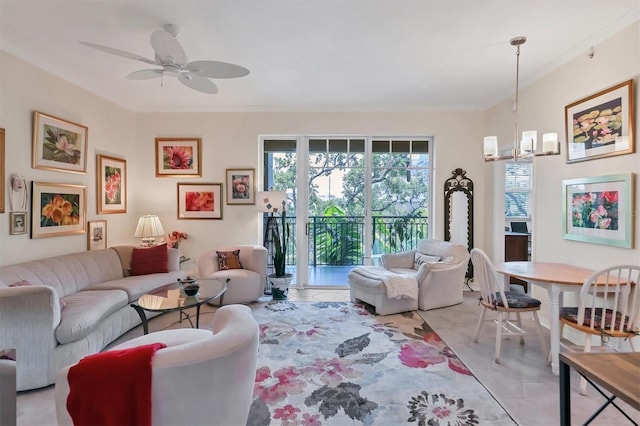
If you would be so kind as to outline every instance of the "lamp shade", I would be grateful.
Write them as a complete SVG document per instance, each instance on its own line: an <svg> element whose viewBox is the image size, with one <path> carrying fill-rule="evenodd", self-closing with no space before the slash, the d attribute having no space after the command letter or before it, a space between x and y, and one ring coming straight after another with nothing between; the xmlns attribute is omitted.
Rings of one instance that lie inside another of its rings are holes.
<svg viewBox="0 0 640 426"><path fill-rule="evenodd" d="M157 236L164 235L165 233L159 218L157 215L142 215L139 219L135 232L134 236L138 238L152 238Z"/></svg>
<svg viewBox="0 0 640 426"><path fill-rule="evenodd" d="M263 192L258 192L256 205L258 206L259 211L272 213L275 212L281 212L285 201L287 197L286 192L282 191L261 191Z"/></svg>

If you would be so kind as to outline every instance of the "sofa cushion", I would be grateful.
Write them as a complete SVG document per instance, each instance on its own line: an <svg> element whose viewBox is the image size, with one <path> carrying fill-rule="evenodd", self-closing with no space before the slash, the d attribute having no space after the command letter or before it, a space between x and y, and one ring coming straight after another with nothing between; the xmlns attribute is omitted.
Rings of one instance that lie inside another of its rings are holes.
<svg viewBox="0 0 640 426"><path fill-rule="evenodd" d="M219 270L243 269L239 256L241 251L239 250L227 251L216 251L217 256L218 260L218 264Z"/></svg>
<svg viewBox="0 0 640 426"><path fill-rule="evenodd" d="M22 280L15 283L9 285L9 287L14 287L29 286L34 285L28 281L24 280ZM60 311L62 311L66 306L65 300L59 299L59 303Z"/></svg>
<svg viewBox="0 0 640 426"><path fill-rule="evenodd" d="M414 276L418 273L417 272L415 269L405 268L391 268L388 270L397 274L407 275Z"/></svg>
<svg viewBox="0 0 640 426"><path fill-rule="evenodd" d="M165 273L169 271L168 266L167 244L162 245L146 248L134 248L132 253L131 268L131 275L141 275L157 273Z"/></svg>
<svg viewBox="0 0 640 426"><path fill-rule="evenodd" d="M418 269L422 263L431 263L440 261L441 257L440 256L436 256L425 254L418 252L415 253L414 269Z"/></svg>
<svg viewBox="0 0 640 426"><path fill-rule="evenodd" d="M177 282L177 279L183 279L187 275L181 271L173 271L173 272L132 276L96 284L86 290L122 290L127 293L129 302L133 302L143 295L159 287Z"/></svg>
<svg viewBox="0 0 640 426"><path fill-rule="evenodd" d="M126 292L119 290L102 290L98 291L90 290L84 290L65 297L66 307L64 311L61 315L61 321L55 331L55 337L60 344L65 344L79 340L89 335L97 328L100 323L110 315L120 309L127 306L128 301Z"/></svg>

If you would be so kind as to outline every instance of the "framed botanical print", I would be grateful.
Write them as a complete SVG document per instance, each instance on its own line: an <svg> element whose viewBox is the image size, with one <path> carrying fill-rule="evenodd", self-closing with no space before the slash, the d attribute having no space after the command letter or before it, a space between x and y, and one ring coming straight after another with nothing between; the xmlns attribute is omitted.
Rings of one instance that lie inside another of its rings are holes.
<svg viewBox="0 0 640 426"><path fill-rule="evenodd" d="M81 185L56 183L32 182L32 199L31 238L39 238L78 234L86 233L86 186Z"/></svg>
<svg viewBox="0 0 640 426"><path fill-rule="evenodd" d="M571 163L588 160L632 153L635 152L634 131L634 122L635 118L634 107L634 80L629 80L579 100L565 107L565 117L567 152L567 163Z"/></svg>
<svg viewBox="0 0 640 426"><path fill-rule="evenodd" d="M227 194L226 201L228 205L238 204L255 205L255 169L226 169L226 176Z"/></svg>
<svg viewBox="0 0 640 426"><path fill-rule="evenodd" d="M127 190L126 181L127 177L126 166L126 160L99 154L97 157L97 214L127 213Z"/></svg>
<svg viewBox="0 0 640 426"><path fill-rule="evenodd" d="M178 209L178 219L222 219L222 183L177 183Z"/></svg>
<svg viewBox="0 0 640 426"><path fill-rule="evenodd" d="M107 220L95 220L93 221L88 221L87 244L87 250L91 251L92 250L107 249Z"/></svg>
<svg viewBox="0 0 640 426"><path fill-rule="evenodd" d="M0 127L0 213L4 213L5 209L5 129Z"/></svg>
<svg viewBox="0 0 640 426"><path fill-rule="evenodd" d="M155 138L156 148L156 177L201 177L201 138Z"/></svg>
<svg viewBox="0 0 640 426"><path fill-rule="evenodd" d="M33 149L32 168L75 173L86 173L86 164L88 128L82 125L34 110Z"/></svg>

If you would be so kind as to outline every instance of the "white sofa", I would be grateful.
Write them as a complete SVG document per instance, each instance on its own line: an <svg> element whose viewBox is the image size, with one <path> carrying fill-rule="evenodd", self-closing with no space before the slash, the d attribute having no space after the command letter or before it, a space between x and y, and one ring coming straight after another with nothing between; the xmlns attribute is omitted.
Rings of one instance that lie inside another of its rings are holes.
<svg viewBox="0 0 640 426"><path fill-rule="evenodd" d="M161 286L172 283L186 275L179 270L179 253L177 249L167 249L169 272L130 276L133 246L119 246L106 249L69 254L0 267L0 348L15 348L17 361L17 390L28 390L53 384L58 370L74 363L88 354L97 353L122 334L141 323L139 315L129 305L143 294ZM24 280L31 284L17 287L9 286ZM61 309L60 299L66 305Z"/></svg>
<svg viewBox="0 0 640 426"><path fill-rule="evenodd" d="M230 279L228 288L224 295L223 303L227 304L248 303L258 300L263 295L266 282L267 262L267 251L265 247L257 245L238 245L218 248L202 254L198 260L199 278L209 278ZM234 269L220 270L217 252L229 252L239 249L239 259L242 265L243 269ZM217 299L213 304L219 304L221 300Z"/></svg>
<svg viewBox="0 0 640 426"><path fill-rule="evenodd" d="M386 286L382 280L373 278L361 268L371 268L364 266L353 269L348 275L351 301L355 303L359 301L365 302L374 306L377 314L384 315L419 309L427 310L454 305L462 302L465 275L470 257L467 249L463 246L444 241L432 239L424 239L419 241L417 249L390 254L383 254L380 259L385 270L396 273L415 277L418 287L418 297L416 301L410 298L388 298ZM416 254L422 255L420 260L416 261Z"/></svg>
<svg viewBox="0 0 640 426"><path fill-rule="evenodd" d="M151 425L218 425L223 426L246 425L252 400L256 370L259 338L259 327L249 308L241 305L229 305L218 309L212 322L213 333L207 330L191 329L164 330L139 337L110 349L122 350L153 343L164 343L167 347L157 351L152 360L151 411ZM67 400L70 390L68 376L69 367L58 373L55 390L56 412L59 426L74 424L67 408ZM101 405L96 411L109 409L110 398L100 396ZM123 418L121 424L130 423ZM98 416L95 423L101 423Z"/></svg>

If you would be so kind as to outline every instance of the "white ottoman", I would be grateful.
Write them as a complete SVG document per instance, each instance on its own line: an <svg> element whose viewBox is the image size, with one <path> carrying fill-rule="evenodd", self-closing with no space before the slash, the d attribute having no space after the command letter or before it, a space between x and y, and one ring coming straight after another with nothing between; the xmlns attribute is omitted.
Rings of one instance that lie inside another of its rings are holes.
<svg viewBox="0 0 640 426"><path fill-rule="evenodd" d="M418 300L409 298L393 299L388 299L386 288L382 280L370 278L359 273L360 268L367 268L365 266L355 268L348 273L348 280L350 288L350 296L351 302L356 303L360 301L367 303L375 307L375 310L378 315L388 315L403 312L418 310Z"/></svg>

